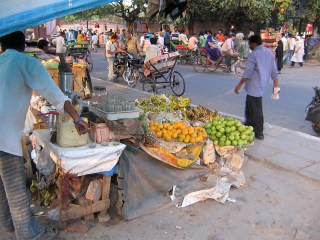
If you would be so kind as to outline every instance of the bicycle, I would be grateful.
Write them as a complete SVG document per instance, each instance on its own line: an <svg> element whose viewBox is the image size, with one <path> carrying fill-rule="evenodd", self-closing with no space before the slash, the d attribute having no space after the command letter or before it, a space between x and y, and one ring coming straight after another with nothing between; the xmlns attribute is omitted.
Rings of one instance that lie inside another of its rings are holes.
<svg viewBox="0 0 320 240"><path fill-rule="evenodd" d="M210 55L205 49L201 48L200 52L204 53L199 55L195 57L193 64L194 70L199 73L207 71L211 72L215 72L218 68L220 68L224 70L234 72L241 77L243 76L243 73L246 67L247 60L239 57L231 59L231 66L230 70L225 63L225 56L221 56L217 61L214 61L210 59Z"/></svg>
<svg viewBox="0 0 320 240"><path fill-rule="evenodd" d="M180 56L178 52L169 53L152 59L145 64L144 69L144 73L145 77L143 80L143 90L151 93L158 94L158 89L161 88L165 89L168 87L170 87L173 93L177 96L182 96L185 91L185 81L183 77L179 72L174 70L177 63L177 61ZM165 79L161 81L158 80ZM159 88L159 84L161 87Z"/></svg>

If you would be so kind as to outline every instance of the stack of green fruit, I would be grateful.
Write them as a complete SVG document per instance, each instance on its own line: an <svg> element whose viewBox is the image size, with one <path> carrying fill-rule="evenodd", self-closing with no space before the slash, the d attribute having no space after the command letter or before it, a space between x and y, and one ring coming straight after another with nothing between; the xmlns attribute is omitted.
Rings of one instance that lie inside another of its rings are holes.
<svg viewBox="0 0 320 240"><path fill-rule="evenodd" d="M220 118L214 119L211 124L205 124L204 127L209 137L214 143L214 145L222 147L227 146L243 146L254 142L255 136L253 131L253 127L249 126L245 126L238 120L234 118L230 117L225 118L221 117Z"/></svg>

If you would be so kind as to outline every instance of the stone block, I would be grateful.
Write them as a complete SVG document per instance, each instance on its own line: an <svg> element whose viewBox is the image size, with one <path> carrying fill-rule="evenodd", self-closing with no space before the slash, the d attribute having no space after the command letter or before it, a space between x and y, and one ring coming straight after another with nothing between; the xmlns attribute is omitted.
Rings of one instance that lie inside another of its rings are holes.
<svg viewBox="0 0 320 240"><path fill-rule="evenodd" d="M312 178L316 180L320 180L320 164L314 164L314 165L307 167L299 171L298 173L308 177Z"/></svg>
<svg viewBox="0 0 320 240"><path fill-rule="evenodd" d="M86 193L86 198L92 201L99 201L101 197L102 191L102 181L100 180L95 180L91 181L88 187L88 189Z"/></svg>
<svg viewBox="0 0 320 240"><path fill-rule="evenodd" d="M268 157L272 156L281 152L281 150L280 149L268 146L266 146L257 142L256 143L256 144L250 149L246 151L246 155L255 160L264 160Z"/></svg>
<svg viewBox="0 0 320 240"><path fill-rule="evenodd" d="M287 152L282 152L266 158L266 161L270 162L285 169L296 172L310 165L310 163L309 162L294 155L290 154Z"/></svg>

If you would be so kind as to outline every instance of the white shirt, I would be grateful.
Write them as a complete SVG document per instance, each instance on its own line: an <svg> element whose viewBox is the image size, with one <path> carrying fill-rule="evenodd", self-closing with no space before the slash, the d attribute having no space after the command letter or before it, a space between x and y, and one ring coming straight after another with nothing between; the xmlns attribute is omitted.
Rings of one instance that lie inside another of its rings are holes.
<svg viewBox="0 0 320 240"><path fill-rule="evenodd" d="M98 36L97 35L93 35L92 38L92 42L93 44L97 44L98 42Z"/></svg>
<svg viewBox="0 0 320 240"><path fill-rule="evenodd" d="M146 63L151 59L157 57L161 55L161 52L159 48L155 45L151 45L147 47L146 52L146 57L144 61Z"/></svg>
<svg viewBox="0 0 320 240"><path fill-rule="evenodd" d="M290 38L289 43L289 50L293 51L294 49L294 45L295 47L296 42L295 38Z"/></svg>
<svg viewBox="0 0 320 240"><path fill-rule="evenodd" d="M36 59L25 54L12 49L8 49L4 53L0 55L0 124L0 151L19 156L22 156L22 150L20 141L25 125L26 115L31 98L32 90L34 90L43 96L61 112L64 107L64 102L68 100L67 98L58 87L44 66Z"/></svg>
<svg viewBox="0 0 320 240"><path fill-rule="evenodd" d="M282 37L281 40L283 44L283 50L284 52L288 50L288 41L286 37Z"/></svg>
<svg viewBox="0 0 320 240"><path fill-rule="evenodd" d="M236 39L239 40L243 40L244 38L244 34L241 32L236 34Z"/></svg>
<svg viewBox="0 0 320 240"><path fill-rule="evenodd" d="M53 41L56 45L56 53L66 53L66 49L65 45L66 45L64 38L61 36L59 37L53 40L55 41Z"/></svg>
<svg viewBox="0 0 320 240"><path fill-rule="evenodd" d="M179 37L179 41L182 42L187 45L188 43L188 39L186 35L184 34L180 34Z"/></svg>
<svg viewBox="0 0 320 240"><path fill-rule="evenodd" d="M163 45L160 46L164 46L164 37L159 36L158 38L158 42Z"/></svg>
<svg viewBox="0 0 320 240"><path fill-rule="evenodd" d="M112 52L115 52L116 51L116 47L114 43L113 44L111 40L107 40L109 41L106 43L106 56L110 58L114 57L116 55L114 54L110 54L109 55L108 50Z"/></svg>

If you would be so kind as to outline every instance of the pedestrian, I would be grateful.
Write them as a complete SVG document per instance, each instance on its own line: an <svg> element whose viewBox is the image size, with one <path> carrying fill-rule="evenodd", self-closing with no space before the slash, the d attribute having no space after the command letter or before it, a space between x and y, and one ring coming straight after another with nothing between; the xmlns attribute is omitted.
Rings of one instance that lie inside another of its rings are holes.
<svg viewBox="0 0 320 240"><path fill-rule="evenodd" d="M123 28L122 33L120 36L120 40L121 40L123 45L125 46L126 44L126 39L127 41L126 34L126 29L124 29Z"/></svg>
<svg viewBox="0 0 320 240"><path fill-rule="evenodd" d="M125 47L126 51L130 54L135 58L138 58L140 50L140 45L137 39L138 38L133 37L131 33L127 32L126 37L127 38Z"/></svg>
<svg viewBox="0 0 320 240"><path fill-rule="evenodd" d="M145 33L144 36L143 40L141 42L141 46L140 44L141 50L141 55L145 56L146 52L146 49L151 45L150 38L148 33Z"/></svg>
<svg viewBox="0 0 320 240"><path fill-rule="evenodd" d="M179 43L184 45L187 46L188 44L188 38L185 33L185 30L181 30L181 33L179 35Z"/></svg>
<svg viewBox="0 0 320 240"><path fill-rule="evenodd" d="M278 74L281 74L281 70L283 67L283 59L284 53L283 49L284 49L282 40L279 40L277 46L276 51L275 49L276 55L276 59Z"/></svg>
<svg viewBox="0 0 320 240"><path fill-rule="evenodd" d="M230 38L228 38L222 46L221 51L222 49L222 54L225 58L225 62L227 66L227 72L231 72L231 62L232 58L237 58L241 55L235 51L235 43L236 35L231 33ZM218 38L218 35L217 36Z"/></svg>
<svg viewBox="0 0 320 240"><path fill-rule="evenodd" d="M222 43L224 43L226 39L226 38L224 34L222 29L221 28L218 32L217 37L218 41Z"/></svg>
<svg viewBox="0 0 320 240"><path fill-rule="evenodd" d="M196 34L194 32L191 36L191 37L188 42L188 49L191 50L196 50L196 47L199 42L200 41L196 38Z"/></svg>
<svg viewBox="0 0 320 240"><path fill-rule="evenodd" d="M171 41L175 44L179 44L179 37L180 33L178 32L178 28L176 27L174 27L174 30L171 34Z"/></svg>
<svg viewBox="0 0 320 240"><path fill-rule="evenodd" d="M106 56L108 64L108 79L109 81L113 81L114 79L114 62L115 54L119 52L123 52L123 50L116 47L116 44L115 44L118 38L116 34L115 34L113 35L112 35L106 44Z"/></svg>
<svg viewBox="0 0 320 240"><path fill-rule="evenodd" d="M96 33L94 32L92 36L92 50L95 52L97 52L98 44L98 37Z"/></svg>
<svg viewBox="0 0 320 240"><path fill-rule="evenodd" d="M289 58L288 65L291 66L291 60L293 56L294 52L295 43L296 43L295 37L291 34L289 34L288 45L289 54Z"/></svg>
<svg viewBox="0 0 320 240"><path fill-rule="evenodd" d="M304 45L302 41L300 36L296 36L296 42L294 48L294 53L291 59L291 66L289 67L293 68L296 62L298 62L301 68L302 66L303 68L303 63L304 49Z"/></svg>
<svg viewBox="0 0 320 240"><path fill-rule="evenodd" d="M199 33L199 43L200 47L204 48L206 43L206 40L202 31Z"/></svg>
<svg viewBox="0 0 320 240"><path fill-rule="evenodd" d="M255 34L252 28L251 27L247 30L249 30L248 36L248 40L251 36L255 35Z"/></svg>
<svg viewBox="0 0 320 240"><path fill-rule="evenodd" d="M164 42L164 33L161 31L160 30L158 37L158 46L161 46L159 47L164 48L165 47Z"/></svg>
<svg viewBox="0 0 320 240"><path fill-rule="evenodd" d="M283 63L286 63L289 57L288 52L288 41L285 35L287 34L283 33L282 32L282 37L281 39L283 47Z"/></svg>
<svg viewBox="0 0 320 240"><path fill-rule="evenodd" d="M88 130L88 125L82 120L77 112L72 106L70 100L62 92L55 83L46 69L38 60L23 53L25 46L25 36L23 32L17 31L4 36L0 38L0 42L4 52L0 56L0 69L1 73L0 80L0 133L0 224L1 228L6 232L11 233L15 233L15 239L19 240L24 239L54 239L58 232L47 231L40 223L33 218L30 208L30 194L26 186L26 179L24 165L24 161L22 157L22 149L20 141L25 125L26 115L33 90L40 94L56 107L59 112L66 111L73 119L77 130L79 134L85 134ZM0 239L10 239L2 235Z"/></svg>
<svg viewBox="0 0 320 240"><path fill-rule="evenodd" d="M66 53L66 48L67 46L65 40L65 34L64 32L60 32L60 36L52 41L56 46L56 53L60 58L64 58Z"/></svg>
<svg viewBox="0 0 320 240"><path fill-rule="evenodd" d="M170 48L170 41L171 37L170 30L169 28L166 28L164 35L164 44L169 50Z"/></svg>
<svg viewBox="0 0 320 240"><path fill-rule="evenodd" d="M83 38L82 31L80 30L78 30L77 38L77 42L83 42Z"/></svg>
<svg viewBox="0 0 320 240"><path fill-rule="evenodd" d="M274 59L274 55L272 51L262 45L262 40L260 35L254 35L249 38L249 46L252 51L248 57L246 68L244 72L243 77L235 89L235 93L238 95L242 87L245 83L245 89L247 93L246 101L245 114L246 118L245 125L254 127L254 130L256 139L263 140L264 138L263 130L264 120L262 106L262 97L265 90L268 85L271 77L274 82L274 88L278 88L278 77L276 65Z"/></svg>

